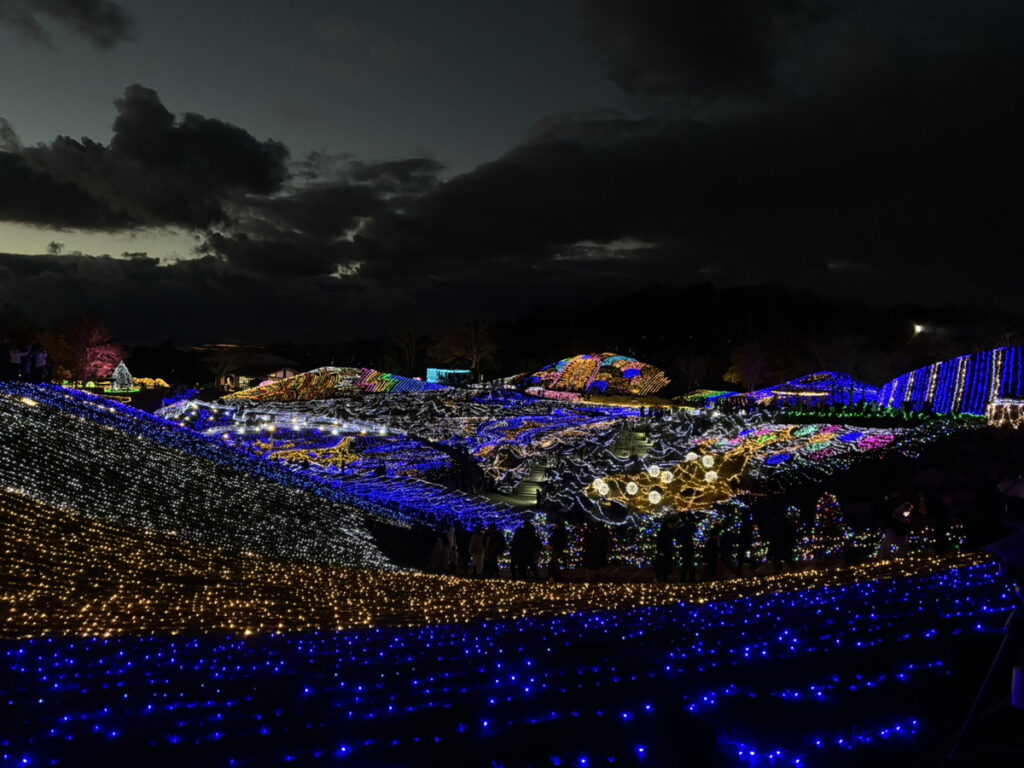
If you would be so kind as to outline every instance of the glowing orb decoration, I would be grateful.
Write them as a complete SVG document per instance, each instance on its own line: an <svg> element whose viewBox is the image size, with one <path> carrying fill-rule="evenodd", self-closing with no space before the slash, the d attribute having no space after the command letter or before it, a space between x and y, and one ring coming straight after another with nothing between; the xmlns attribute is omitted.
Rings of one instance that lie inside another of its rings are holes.
<svg viewBox="0 0 1024 768"><path fill-rule="evenodd" d="M604 480L599 478L594 480L592 485L594 489L602 496L606 496L609 492L609 488L608 483Z"/></svg>
<svg viewBox="0 0 1024 768"><path fill-rule="evenodd" d="M701 457L701 463L704 468L709 469L714 466L714 457L711 455L705 455Z"/></svg>
<svg viewBox="0 0 1024 768"><path fill-rule="evenodd" d="M691 451L686 454L685 459L686 462L695 462L698 458L698 454Z"/></svg>
<svg viewBox="0 0 1024 768"><path fill-rule="evenodd" d="M662 495L658 490L653 490L648 493L648 498L651 504L660 504L662 500Z"/></svg>
<svg viewBox="0 0 1024 768"><path fill-rule="evenodd" d="M648 473L651 477L655 479L659 478L661 471L660 467L657 465L652 465L648 467Z"/></svg>
<svg viewBox="0 0 1024 768"><path fill-rule="evenodd" d="M715 470L710 470L705 473L704 478L705 482L710 483L715 483L718 479L718 474Z"/></svg>
<svg viewBox="0 0 1024 768"><path fill-rule="evenodd" d="M632 496L638 493L639 488L638 484L634 481L629 481L626 486L626 493Z"/></svg>
<svg viewBox="0 0 1024 768"><path fill-rule="evenodd" d="M672 472L668 470L663 470L660 474L660 480L664 483L670 483L674 480L674 476Z"/></svg>

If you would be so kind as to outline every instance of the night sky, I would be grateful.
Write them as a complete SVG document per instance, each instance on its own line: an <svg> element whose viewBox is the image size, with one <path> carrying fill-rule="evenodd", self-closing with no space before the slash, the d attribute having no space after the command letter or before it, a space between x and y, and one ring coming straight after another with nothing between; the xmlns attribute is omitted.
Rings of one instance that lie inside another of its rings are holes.
<svg viewBox="0 0 1024 768"><path fill-rule="evenodd" d="M0 304L15 304L44 325L69 312L100 311L125 342L279 338L343 326L365 334L409 326L428 329L476 312L511 318L541 303L580 304L649 285L712 281L721 287L774 282L839 300L1015 309L1022 289L1024 6L1020 1L864 0L575 0L233 3L83 0L0 0Z"/></svg>

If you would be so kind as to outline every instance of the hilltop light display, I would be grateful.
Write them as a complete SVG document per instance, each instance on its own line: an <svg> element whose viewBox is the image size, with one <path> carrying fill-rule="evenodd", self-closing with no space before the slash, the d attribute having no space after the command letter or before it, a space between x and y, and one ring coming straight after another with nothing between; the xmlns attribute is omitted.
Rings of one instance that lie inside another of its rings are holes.
<svg viewBox="0 0 1024 768"><path fill-rule="evenodd" d="M266 382L257 387L226 395L224 401L273 402L306 401L323 399L354 392L371 393L392 393L421 392L445 389L443 385L404 377L371 369L324 367L277 381Z"/></svg>
<svg viewBox="0 0 1024 768"><path fill-rule="evenodd" d="M555 392L642 396L654 394L670 383L664 372L651 365L627 356L611 353L579 355L561 360L525 377L524 382L527 386Z"/></svg>
<svg viewBox="0 0 1024 768"><path fill-rule="evenodd" d="M776 406L844 406L865 405L918 412L984 415L991 402L1024 397L1024 357L1021 347L1002 347L934 363L899 376L879 388L872 387L845 374L826 372L811 374L786 383L746 393L724 393L708 398L706 402L711 407L721 404Z"/></svg>
<svg viewBox="0 0 1024 768"><path fill-rule="evenodd" d="M879 403L889 407L909 407L916 411L926 409L935 413L958 413L985 414L988 404L1001 398L1019 398L1024 396L1024 378L1022 374L1022 349L1018 347L1002 347L937 363L912 371L897 378L882 387L879 393Z"/></svg>

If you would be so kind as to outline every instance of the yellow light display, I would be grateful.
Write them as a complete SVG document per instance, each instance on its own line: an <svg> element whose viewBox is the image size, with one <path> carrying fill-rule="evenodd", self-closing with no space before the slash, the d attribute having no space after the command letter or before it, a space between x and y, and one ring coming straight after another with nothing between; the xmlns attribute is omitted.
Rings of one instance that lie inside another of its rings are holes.
<svg viewBox="0 0 1024 768"><path fill-rule="evenodd" d="M1001 400L994 400L988 405L986 414L989 426L1010 427L1017 429L1024 425L1024 400L1017 400L1003 399Z"/></svg>
<svg viewBox="0 0 1024 768"><path fill-rule="evenodd" d="M621 609L664 604L695 603L930 573L985 561L985 556L974 554L887 561L828 571L806 571L783 575L687 585L647 583L613 584L547 584L502 580L471 580L409 572L379 571L282 561L190 543L176 536L99 521L74 511L46 506L29 498L0 490L0 537L3 542L4 578L0 592L0 634L9 638L57 634L96 636L190 632L221 632L243 635L284 631L467 622L476 619Z"/></svg>
<svg viewBox="0 0 1024 768"><path fill-rule="evenodd" d="M752 456L772 443L790 438L793 428L789 428L770 441L747 441L723 453L689 454L686 461L677 465L670 471L655 467L657 474L650 467L635 474L614 475L596 480L587 489L588 497L595 499L616 500L645 513L655 513L663 506L676 510L708 508L715 503L729 500L738 492L745 468Z"/></svg>

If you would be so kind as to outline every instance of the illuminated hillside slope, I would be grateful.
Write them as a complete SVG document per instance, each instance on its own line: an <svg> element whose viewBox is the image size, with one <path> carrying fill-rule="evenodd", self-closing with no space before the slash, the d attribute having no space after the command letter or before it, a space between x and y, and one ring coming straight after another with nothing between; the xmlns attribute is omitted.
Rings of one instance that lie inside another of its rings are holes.
<svg viewBox="0 0 1024 768"><path fill-rule="evenodd" d="M710 407L725 403L741 407L752 405L773 406L801 406L820 407L870 405L886 408L941 414L961 414L984 415L992 404L1007 400L1017 401L1024 396L1024 353L1020 347L1002 347L941 361L907 372L876 388L843 373L819 372L759 390L743 393L724 393L706 399L705 404Z"/></svg>
<svg viewBox="0 0 1024 768"><path fill-rule="evenodd" d="M374 532L384 533L389 524L341 502L334 491L281 468L141 412L83 394L52 387L0 384L0 485L45 503L126 525L177 535L191 542L281 559L378 568L392 566L376 544Z"/></svg>
<svg viewBox="0 0 1024 768"><path fill-rule="evenodd" d="M530 387L539 387L546 390L560 392L638 396L652 395L666 386L670 381L663 371L650 364L641 362L629 356L606 352L595 354L583 354L561 360L523 378L524 383Z"/></svg>
<svg viewBox="0 0 1024 768"><path fill-rule="evenodd" d="M443 390L446 386L369 369L353 368L322 367L278 381L226 395L223 399L229 401L264 403L271 402L290 402L328 399L344 394L361 394L410 393Z"/></svg>

